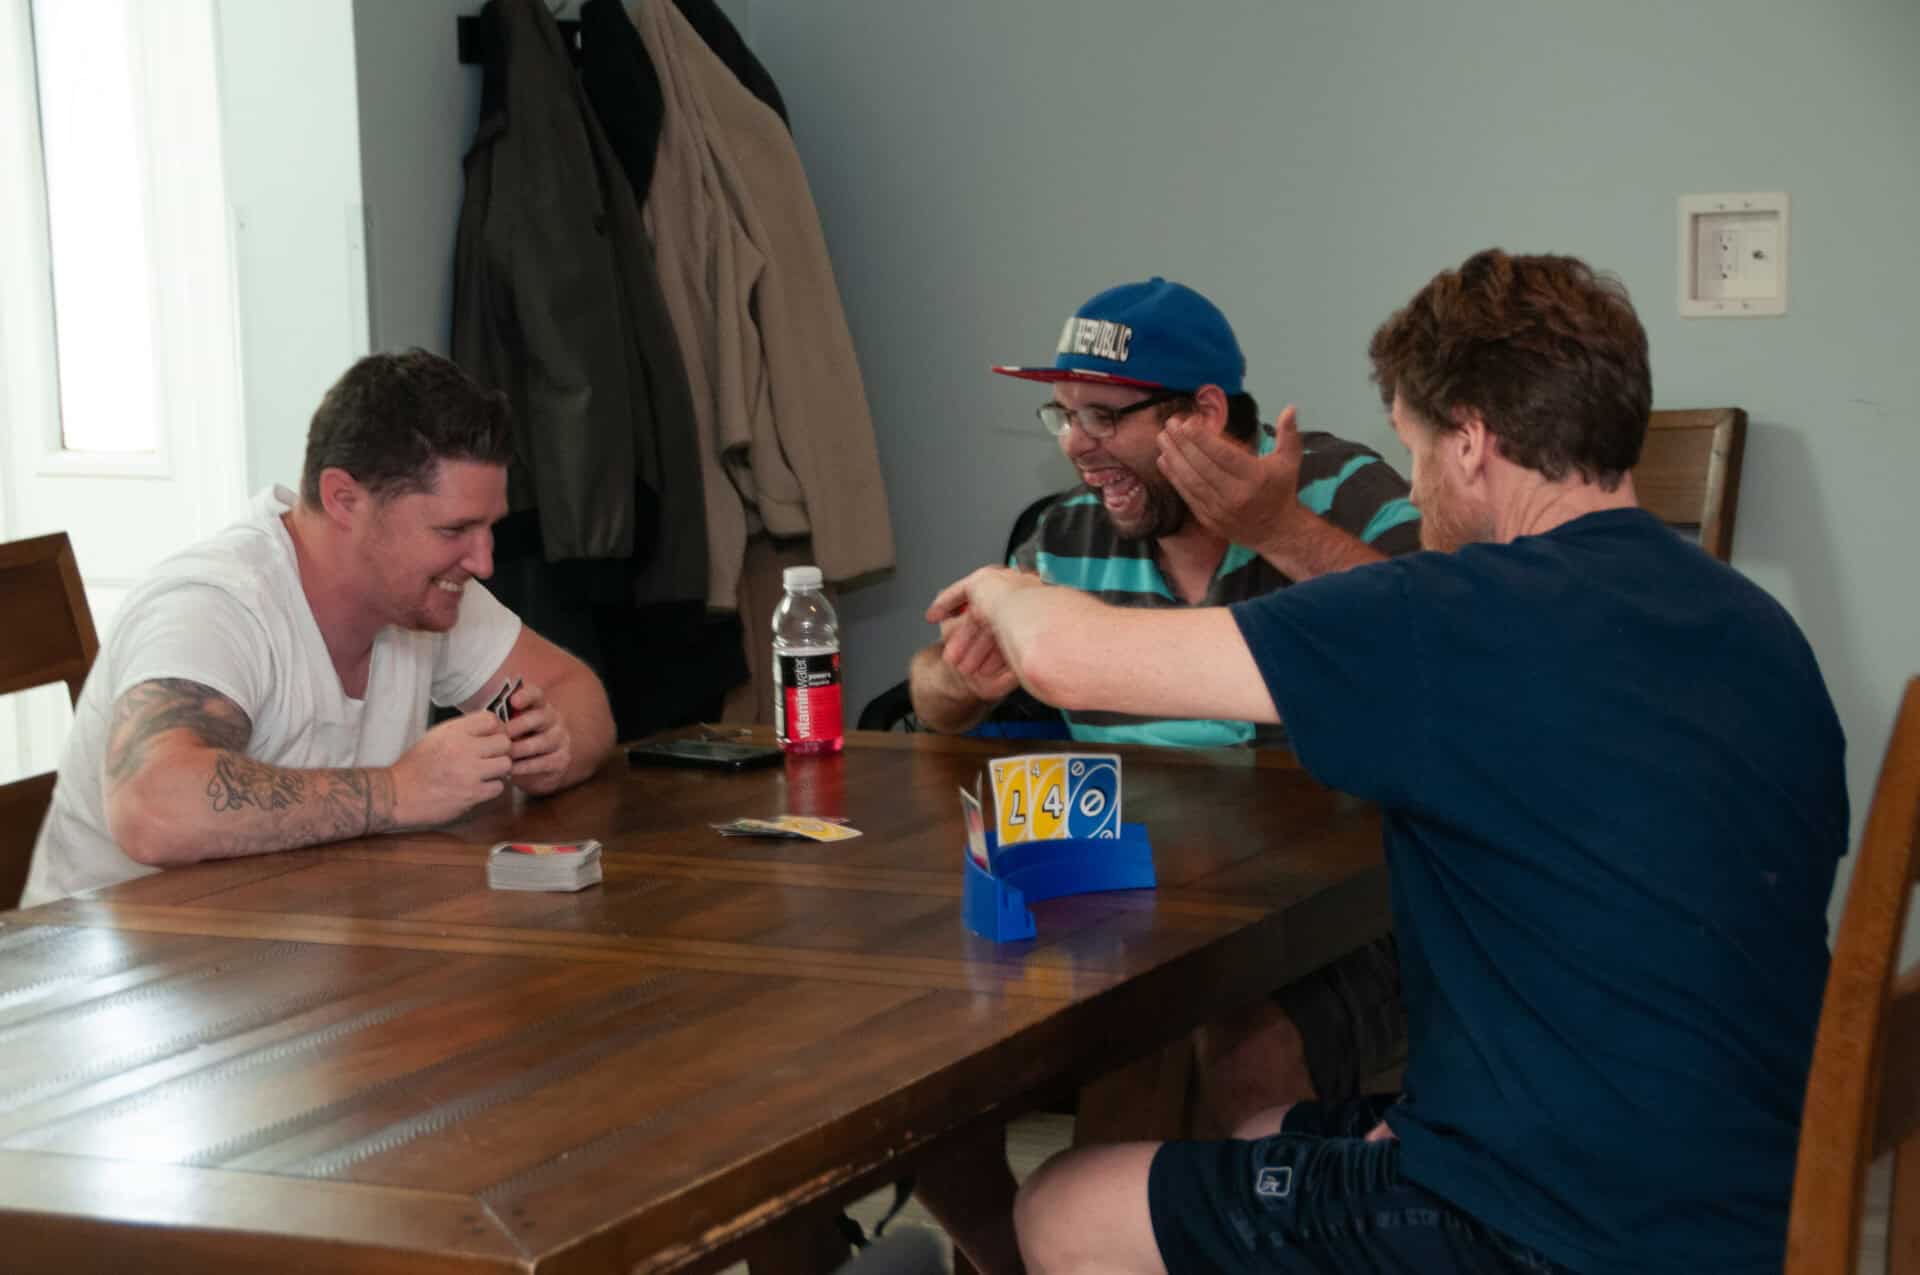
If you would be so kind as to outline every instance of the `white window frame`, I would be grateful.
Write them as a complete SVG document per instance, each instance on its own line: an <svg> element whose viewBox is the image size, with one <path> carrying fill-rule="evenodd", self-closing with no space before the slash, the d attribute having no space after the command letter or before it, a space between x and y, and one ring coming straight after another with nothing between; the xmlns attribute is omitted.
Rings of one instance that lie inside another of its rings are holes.
<svg viewBox="0 0 1920 1275"><path fill-rule="evenodd" d="M133 72L143 125L137 144L145 177L142 203L154 268L147 310L154 335L157 406L155 450L129 453L71 451L65 445L61 419L44 162L40 137L31 0L0 0L0 258L10 282L0 303L0 411L15 429L36 430L42 442L33 473L43 478L176 478L175 423L191 412L237 439L244 459L237 289L220 141L217 92L211 113L184 86L218 83L215 0L148 0L134 5ZM0 531L6 528L4 494L0 492ZM219 225L217 236L204 233L208 223ZM243 466L230 477L244 485Z"/></svg>

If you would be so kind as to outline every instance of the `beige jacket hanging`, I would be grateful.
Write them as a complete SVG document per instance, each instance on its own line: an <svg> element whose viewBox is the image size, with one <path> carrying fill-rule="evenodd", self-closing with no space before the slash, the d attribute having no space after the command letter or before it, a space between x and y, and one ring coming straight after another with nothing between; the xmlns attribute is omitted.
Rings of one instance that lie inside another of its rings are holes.
<svg viewBox="0 0 1920 1275"><path fill-rule="evenodd" d="M680 344L703 438L711 606L734 608L747 535L762 529L778 537L811 535L815 560L830 581L847 581L894 564L893 540L871 416L820 224L797 153L783 120L745 88L668 0L631 0L628 8L661 81L666 103L660 149L645 212L662 290Z"/></svg>

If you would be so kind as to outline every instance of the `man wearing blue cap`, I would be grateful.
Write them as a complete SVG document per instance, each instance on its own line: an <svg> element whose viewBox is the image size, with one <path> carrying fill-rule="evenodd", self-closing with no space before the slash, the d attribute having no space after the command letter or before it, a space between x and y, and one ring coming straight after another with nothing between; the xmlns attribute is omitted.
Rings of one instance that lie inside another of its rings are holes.
<svg viewBox="0 0 1920 1275"><path fill-rule="evenodd" d="M1221 606L1251 599L1305 580L1419 548L1419 518L1404 480L1372 450L1325 433L1300 433L1292 406L1266 431L1244 386L1246 360L1221 310L1189 287L1158 278L1103 290L1065 322L1052 366L993 368L996 373L1050 384L1053 395L1036 413L1082 480L1048 507L1032 536L1015 550L1014 566L1116 605L1150 609ZM1206 1112L1224 1132L1259 1110L1312 1097L1345 1101L1400 1057L1405 1036L1396 957L1389 938L1361 950L1206 1032L1199 1039ZM917 653L909 675L914 707L922 726L949 732L969 730L1018 686L987 629L962 615L942 624L942 640ZM922 1200L982 1269L1005 1269L1013 1262L1011 1233L992 1199L1014 1189L1003 1165L983 1165L978 1155L955 1155L920 1175ZM1076 741L1193 747L1226 746L1285 739L1245 721L1160 718L1077 710L1061 715ZM1174 423L1194 442L1187 455L1160 448L1161 433Z"/></svg>
<svg viewBox="0 0 1920 1275"><path fill-rule="evenodd" d="M1066 321L1052 366L994 368L1003 375L1049 383L1054 394L1036 413L1082 480L1047 509L1033 535L1016 550L1013 565L1115 604L1148 608L1231 604L1310 578L1418 548L1418 518L1404 482L1375 452L1327 433L1299 433L1291 406L1272 429L1262 430L1255 401L1244 389L1245 358L1223 313L1193 289L1156 278L1103 290ZM919 723L938 732L964 731L980 721L1018 686L981 628L960 620L914 658L909 681ZM1109 713L1064 713L1068 733L1079 741L1203 747L1255 742L1255 727L1242 721L1153 719ZM1160 462L1159 433L1176 419L1190 421L1200 442L1198 464L1174 454Z"/></svg>

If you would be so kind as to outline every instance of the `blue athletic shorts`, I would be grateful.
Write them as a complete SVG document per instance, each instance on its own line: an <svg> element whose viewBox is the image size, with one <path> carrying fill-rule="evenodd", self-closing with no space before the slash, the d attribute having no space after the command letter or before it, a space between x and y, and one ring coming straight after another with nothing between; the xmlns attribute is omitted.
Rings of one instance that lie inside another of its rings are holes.
<svg viewBox="0 0 1920 1275"><path fill-rule="evenodd" d="M1173 1142L1162 1145L1149 1168L1149 1204L1154 1235L1166 1269L1185 1275L1310 1272L1314 1275L1489 1275L1562 1275L1563 1268L1487 1227L1399 1174L1400 1145L1394 1140L1363 1141L1393 1100L1390 1094L1331 1104L1310 1101L1291 1108L1280 1134L1253 1141Z"/></svg>

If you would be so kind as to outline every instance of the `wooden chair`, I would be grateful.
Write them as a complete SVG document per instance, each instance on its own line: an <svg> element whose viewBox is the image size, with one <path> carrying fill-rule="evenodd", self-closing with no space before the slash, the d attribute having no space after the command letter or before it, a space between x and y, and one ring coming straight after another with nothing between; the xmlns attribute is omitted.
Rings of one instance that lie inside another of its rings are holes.
<svg viewBox="0 0 1920 1275"><path fill-rule="evenodd" d="M65 532L0 545L0 660L0 696L64 681L75 704L99 646L73 552ZM0 911L16 906L25 883L34 843L52 796L55 774L47 773L0 786Z"/></svg>
<svg viewBox="0 0 1920 1275"><path fill-rule="evenodd" d="M1785 1275L1856 1275L1860 1222L1870 1164L1890 1150L1894 1153L1894 1188L1889 1224L1888 1275L1920 1274L1920 963L1902 974L1895 970L1916 876L1916 841L1920 841L1920 676L1909 681L1877 784L1835 943L1805 1102L1791 1208Z"/></svg>
<svg viewBox="0 0 1920 1275"><path fill-rule="evenodd" d="M1745 412L1737 408L1652 411L1640 461L1632 472L1639 503L1671 526L1697 531L1701 547L1724 563L1730 558L1747 420Z"/></svg>

